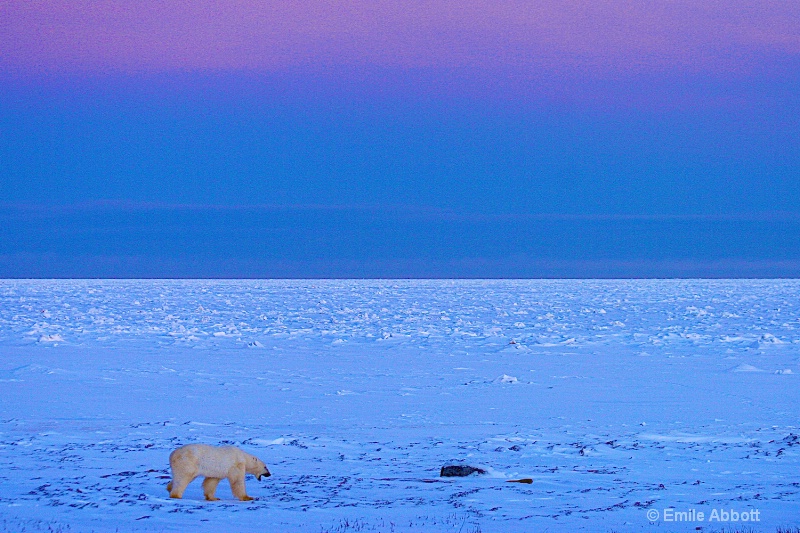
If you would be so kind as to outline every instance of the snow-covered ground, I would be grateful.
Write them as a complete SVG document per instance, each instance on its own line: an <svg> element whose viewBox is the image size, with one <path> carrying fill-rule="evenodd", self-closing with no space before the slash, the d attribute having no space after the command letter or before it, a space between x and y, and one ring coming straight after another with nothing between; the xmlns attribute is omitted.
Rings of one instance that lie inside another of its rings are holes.
<svg viewBox="0 0 800 533"><path fill-rule="evenodd" d="M712 531L746 526L757 532L800 525L800 281L4 281L0 281L0 529L11 531L453 531ZM246 479L253 502L235 501L225 481L218 489L219 502L204 502L199 480L190 485L183 501L167 498L168 455L176 446L194 442L235 444L265 460L274 476L265 480ZM440 479L439 469L445 464L467 464L487 469L488 475ZM664 510L704 512L705 521L665 522ZM757 517L759 522L708 522L714 510ZM532 478L532 485L505 482L520 477Z"/></svg>

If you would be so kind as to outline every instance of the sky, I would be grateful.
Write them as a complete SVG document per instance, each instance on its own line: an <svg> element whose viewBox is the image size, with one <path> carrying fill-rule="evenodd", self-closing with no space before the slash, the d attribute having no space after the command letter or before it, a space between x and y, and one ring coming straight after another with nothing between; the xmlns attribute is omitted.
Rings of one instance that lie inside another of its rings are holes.
<svg viewBox="0 0 800 533"><path fill-rule="evenodd" d="M0 4L0 277L800 277L800 3L781 1L474 1L208 1L8 1Z"/></svg>

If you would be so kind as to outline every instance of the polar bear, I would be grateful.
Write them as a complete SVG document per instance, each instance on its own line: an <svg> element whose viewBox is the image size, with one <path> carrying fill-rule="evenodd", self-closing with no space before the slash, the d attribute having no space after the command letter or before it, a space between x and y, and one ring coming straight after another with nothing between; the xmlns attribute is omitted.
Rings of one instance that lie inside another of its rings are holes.
<svg viewBox="0 0 800 533"><path fill-rule="evenodd" d="M232 492L239 500L249 501L254 499L246 494L245 485L245 474L248 473L256 476L259 481L262 476L268 477L271 475L265 464L259 459L234 446L226 446L218 447L201 444L190 444L178 448L171 453L169 459L173 479L166 485L171 497L180 499L189 483L199 476L205 476L202 486L206 500L216 501L215 492L220 479L227 478L230 484Z"/></svg>

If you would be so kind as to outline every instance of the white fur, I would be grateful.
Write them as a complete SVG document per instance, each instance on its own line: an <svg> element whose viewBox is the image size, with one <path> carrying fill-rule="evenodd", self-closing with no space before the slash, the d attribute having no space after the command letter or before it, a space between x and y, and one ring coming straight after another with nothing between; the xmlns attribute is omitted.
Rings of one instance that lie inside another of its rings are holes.
<svg viewBox="0 0 800 533"><path fill-rule="evenodd" d="M255 475L260 479L261 476L270 476L269 471L260 459L234 446L217 447L203 444L194 444L181 447L172 452L169 459L173 477L167 488L172 498L181 498L186 487L191 481L200 476L206 477L203 483L204 494L207 500L216 500L215 493L217 485L221 479L227 478L235 496L241 500L252 500L245 492L244 480L246 472Z"/></svg>

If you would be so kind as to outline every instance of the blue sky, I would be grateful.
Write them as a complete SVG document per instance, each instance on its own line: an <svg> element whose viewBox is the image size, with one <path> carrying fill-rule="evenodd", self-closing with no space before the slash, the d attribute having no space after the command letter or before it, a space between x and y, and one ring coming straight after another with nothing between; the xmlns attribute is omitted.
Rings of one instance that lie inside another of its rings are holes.
<svg viewBox="0 0 800 533"><path fill-rule="evenodd" d="M237 65L233 67L101 64L109 59L52 56L57 49L16 51L0 67L0 277L555 277L800 276L800 58L793 48L755 49L738 39L725 54L714 49L718 61L687 63L674 43L659 41L664 56L615 41L582 63L578 43L557 51L563 61L530 67L487 59L471 64L433 55L429 61L386 61L392 42L370 55L334 62L307 55L287 65ZM619 68L633 53L641 68ZM515 53L535 58L538 43ZM701 40L692 44L699 52L713 47Z"/></svg>

